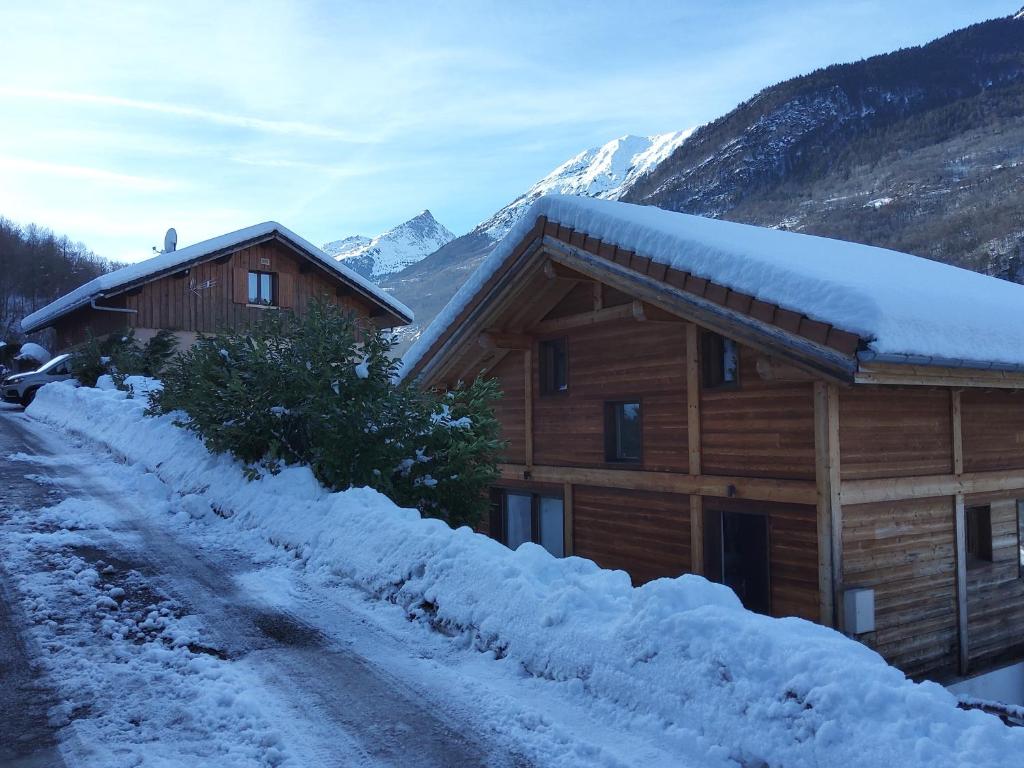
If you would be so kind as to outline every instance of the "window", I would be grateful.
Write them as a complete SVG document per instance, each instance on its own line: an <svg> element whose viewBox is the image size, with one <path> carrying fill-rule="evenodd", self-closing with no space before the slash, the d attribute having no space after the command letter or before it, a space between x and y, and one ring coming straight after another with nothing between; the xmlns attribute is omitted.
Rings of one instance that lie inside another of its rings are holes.
<svg viewBox="0 0 1024 768"><path fill-rule="evenodd" d="M248 303L258 305L271 306L275 304L274 287L274 277L273 273L266 272L250 271L248 274Z"/></svg>
<svg viewBox="0 0 1024 768"><path fill-rule="evenodd" d="M562 498L523 491L497 491L494 498L494 512L491 522L491 535L512 549L516 549L523 543L529 541L539 544L556 557L564 557L564 507Z"/></svg>
<svg viewBox="0 0 1024 768"><path fill-rule="evenodd" d="M605 427L605 457L607 462L640 462L642 455L642 430L641 407L640 401L606 402Z"/></svg>
<svg viewBox="0 0 1024 768"><path fill-rule="evenodd" d="M987 505L967 507L965 511L965 527L967 563L968 567L980 565L993 560L992 543L991 508Z"/></svg>
<svg viewBox="0 0 1024 768"><path fill-rule="evenodd" d="M739 358L739 348L733 340L711 332L703 332L701 339L701 354L702 384L705 389L719 388L738 384Z"/></svg>
<svg viewBox="0 0 1024 768"><path fill-rule="evenodd" d="M539 346L539 357L540 391L544 395L568 392L568 366L567 343L566 338L542 341Z"/></svg>
<svg viewBox="0 0 1024 768"><path fill-rule="evenodd" d="M730 587L737 595L746 609L767 615L771 609L769 529L769 517L765 514L712 510L705 510L705 540L706 574L708 578Z"/></svg>
<svg viewBox="0 0 1024 768"><path fill-rule="evenodd" d="M1018 562L1018 576L1024 579L1024 500L1017 500L1016 504L1017 508L1017 540Z"/></svg>

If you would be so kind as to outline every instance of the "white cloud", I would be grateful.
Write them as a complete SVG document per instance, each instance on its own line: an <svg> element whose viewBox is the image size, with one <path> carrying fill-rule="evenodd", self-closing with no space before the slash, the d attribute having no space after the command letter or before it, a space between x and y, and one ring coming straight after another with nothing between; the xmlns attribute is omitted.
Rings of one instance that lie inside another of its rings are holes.
<svg viewBox="0 0 1024 768"><path fill-rule="evenodd" d="M98 168L66 164L53 163L0 155L0 169L37 175L38 174L68 178L102 182L133 190L146 191L168 190L180 185L176 181L120 173Z"/></svg>

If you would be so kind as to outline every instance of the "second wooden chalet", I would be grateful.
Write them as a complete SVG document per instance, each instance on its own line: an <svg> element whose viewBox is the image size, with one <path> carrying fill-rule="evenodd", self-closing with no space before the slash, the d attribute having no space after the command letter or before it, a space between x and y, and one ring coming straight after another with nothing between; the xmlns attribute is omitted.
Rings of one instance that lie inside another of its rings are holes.
<svg viewBox="0 0 1024 768"><path fill-rule="evenodd" d="M302 314L311 298L321 298L347 309L363 321L379 327L403 326L412 320L412 311L389 295L278 222L268 221L175 250L170 230L166 252L92 280L23 319L22 328L26 334L52 327L56 332L58 350L84 342L89 335L100 336L132 329L142 342L161 329L175 331L182 342L191 343L197 334L244 327L268 311L291 311Z"/></svg>
<svg viewBox="0 0 1024 768"><path fill-rule="evenodd" d="M751 610L818 621L856 637L912 676L954 676L1019 658L1024 651L1021 515L1024 481L1024 287L892 251L605 201L555 197L542 199L474 275L406 357L404 375L442 389L479 375L497 377L505 394L497 410L508 444L488 533L512 546L534 540L556 555L578 555L630 573L636 583L693 572L730 585Z"/></svg>

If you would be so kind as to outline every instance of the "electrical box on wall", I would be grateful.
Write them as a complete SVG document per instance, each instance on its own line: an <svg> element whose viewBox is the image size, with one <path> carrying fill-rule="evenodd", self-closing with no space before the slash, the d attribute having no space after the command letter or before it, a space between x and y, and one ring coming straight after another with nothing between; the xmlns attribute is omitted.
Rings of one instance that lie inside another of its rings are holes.
<svg viewBox="0 0 1024 768"><path fill-rule="evenodd" d="M847 634L858 635L875 631L875 594L873 589L862 588L845 589L843 600L844 618L844 629Z"/></svg>

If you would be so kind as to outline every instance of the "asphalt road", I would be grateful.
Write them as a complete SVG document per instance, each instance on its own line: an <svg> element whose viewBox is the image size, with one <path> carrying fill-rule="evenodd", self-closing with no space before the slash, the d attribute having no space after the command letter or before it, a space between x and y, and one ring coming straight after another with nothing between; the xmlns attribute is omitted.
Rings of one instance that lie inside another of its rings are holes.
<svg viewBox="0 0 1024 768"><path fill-rule="evenodd" d="M60 768L64 764L56 748L57 732L48 722L47 711L55 700L53 693L45 686L31 660L38 650L31 647L29 639L23 631L26 623L19 606L12 598L11 576L0 561L0 765L9 768ZM12 506L32 508L54 503L54 490L26 478L24 467L0 459L0 519ZM19 427L20 410L0 403L0 458L17 452L35 454L43 450L29 434Z"/></svg>

